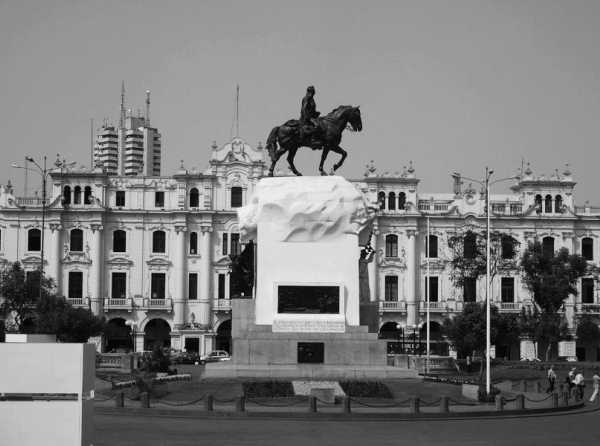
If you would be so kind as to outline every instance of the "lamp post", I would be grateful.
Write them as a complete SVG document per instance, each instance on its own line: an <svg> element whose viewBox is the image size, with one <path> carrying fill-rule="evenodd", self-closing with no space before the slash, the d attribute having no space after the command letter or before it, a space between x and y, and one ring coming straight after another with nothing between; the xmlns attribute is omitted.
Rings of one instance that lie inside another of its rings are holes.
<svg viewBox="0 0 600 446"><path fill-rule="evenodd" d="M500 179L490 182L490 178L494 171L489 169L486 165L485 172L485 179L482 181L467 177L462 178L475 182L485 187L486 205L486 289L485 287L486 295L486 393L489 395L491 391L491 374L490 361L491 339L491 309L490 299L491 295L490 284L490 276L491 272L490 263L490 229L491 223L490 218L491 214L490 203L490 186L499 182L511 180L518 178L514 176ZM459 175L455 173L454 175Z"/></svg>
<svg viewBox="0 0 600 446"><path fill-rule="evenodd" d="M20 166L15 163L11 165L14 168L24 169L27 171L32 171L41 175L42 179L42 213L40 257L40 270L39 293L39 298L42 299L42 282L44 274L44 253L45 231L46 196L46 183L48 172L46 165L47 156L43 156L43 167L38 164L31 156L26 156L25 160L35 166L35 169L25 166Z"/></svg>

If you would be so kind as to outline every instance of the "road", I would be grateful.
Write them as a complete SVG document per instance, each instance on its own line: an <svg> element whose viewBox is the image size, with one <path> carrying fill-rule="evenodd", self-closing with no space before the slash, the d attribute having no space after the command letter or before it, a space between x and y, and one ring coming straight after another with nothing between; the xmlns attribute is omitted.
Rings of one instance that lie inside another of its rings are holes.
<svg viewBox="0 0 600 446"><path fill-rule="evenodd" d="M458 446L487 445L560 445L597 444L600 440L600 410L595 412L516 418L453 420L389 421L346 421L266 419L223 418L201 419L143 416L95 415L96 433L95 446L135 445L154 446L198 445L202 444L236 446L256 445L315 446L353 445L358 444L383 446L390 445L433 445Z"/></svg>

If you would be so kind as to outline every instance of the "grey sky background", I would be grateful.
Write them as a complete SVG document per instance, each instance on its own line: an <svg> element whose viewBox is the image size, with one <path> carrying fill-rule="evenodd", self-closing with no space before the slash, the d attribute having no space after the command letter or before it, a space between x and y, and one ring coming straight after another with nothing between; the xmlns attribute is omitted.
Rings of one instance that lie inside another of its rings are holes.
<svg viewBox="0 0 600 446"><path fill-rule="evenodd" d="M128 107L143 108L145 89L152 90L151 121L163 133L163 174L173 174L182 158L188 166L206 167L213 139L220 145L230 140L235 106L235 85L240 84L240 135L252 145L265 140L272 127L299 115L300 101L308 85L315 84L317 108L325 114L341 103L362 106L364 132L344 134L342 145L350 154L340 173L347 177L361 178L366 163L372 158L379 172L398 171L412 159L422 192L450 192L452 171L482 178L486 164L494 169L498 178L515 174L523 158L530 163L535 173L549 175L569 161L577 182L576 201L600 204L595 192L600 188L598 145L600 110L600 2L594 1L370 1L188 1L0 1L0 126L2 133L0 183L12 178L21 193L22 173L9 167L27 153L39 159L45 153L53 163L56 153L89 166L90 154L90 117L99 126L105 116L117 123L121 80L126 82ZM298 165L304 174L316 174L320 153L302 148ZM328 167L338 158L331 154Z"/></svg>

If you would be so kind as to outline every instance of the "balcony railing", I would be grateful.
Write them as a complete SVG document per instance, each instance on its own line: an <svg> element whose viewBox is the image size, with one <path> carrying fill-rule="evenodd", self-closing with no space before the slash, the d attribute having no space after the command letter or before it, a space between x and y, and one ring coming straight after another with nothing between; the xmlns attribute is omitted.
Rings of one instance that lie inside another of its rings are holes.
<svg viewBox="0 0 600 446"><path fill-rule="evenodd" d="M172 311L173 307L172 299L170 298L161 299L151 298L145 298L144 297L142 307L147 310L151 310L168 311L168 312Z"/></svg>
<svg viewBox="0 0 600 446"><path fill-rule="evenodd" d="M120 298L116 299L112 298L104 298L104 311L115 310L124 310L131 311L133 306L132 299L130 298Z"/></svg>
<svg viewBox="0 0 600 446"><path fill-rule="evenodd" d="M215 311L231 311L231 301L228 299L217 299L214 303L214 307L213 307Z"/></svg>
<svg viewBox="0 0 600 446"><path fill-rule="evenodd" d="M499 306L500 311L513 312L517 312L521 311L521 303L515 302L501 302L500 301Z"/></svg>
<svg viewBox="0 0 600 446"><path fill-rule="evenodd" d="M427 303L426 301L421 301L423 302L419 302L419 305L420 311L427 311L428 305L429 307L429 311L434 312L445 312L446 310L446 302L431 302Z"/></svg>
<svg viewBox="0 0 600 446"><path fill-rule="evenodd" d="M431 213L443 213L448 211L451 202L432 202L428 200L420 200L418 203L418 210L422 212Z"/></svg>
<svg viewBox="0 0 600 446"><path fill-rule="evenodd" d="M404 301L380 301L379 304L379 311L382 312L406 312L406 302Z"/></svg>
<svg viewBox="0 0 600 446"><path fill-rule="evenodd" d="M42 198L38 197L16 197L16 201L17 205L24 206L42 206ZM48 203L51 197L48 197L47 201Z"/></svg>
<svg viewBox="0 0 600 446"><path fill-rule="evenodd" d="M582 304L577 304L577 311L581 313L585 313L600 314L600 304L588 303L580 303Z"/></svg>
<svg viewBox="0 0 600 446"><path fill-rule="evenodd" d="M90 303L88 298L67 298L67 301L74 307L88 308Z"/></svg>

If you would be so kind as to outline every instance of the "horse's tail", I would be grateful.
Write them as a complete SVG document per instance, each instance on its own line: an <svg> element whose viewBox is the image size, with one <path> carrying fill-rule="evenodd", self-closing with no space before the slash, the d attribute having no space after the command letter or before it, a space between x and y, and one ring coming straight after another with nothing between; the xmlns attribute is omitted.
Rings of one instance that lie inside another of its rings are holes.
<svg viewBox="0 0 600 446"><path fill-rule="evenodd" d="M271 131L267 139L266 146L269 156L270 156L272 160L274 156L276 151L277 151L278 133L280 127L276 125Z"/></svg>

